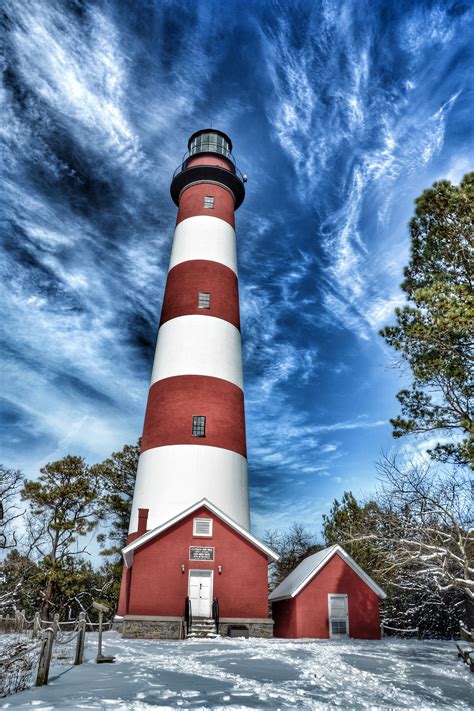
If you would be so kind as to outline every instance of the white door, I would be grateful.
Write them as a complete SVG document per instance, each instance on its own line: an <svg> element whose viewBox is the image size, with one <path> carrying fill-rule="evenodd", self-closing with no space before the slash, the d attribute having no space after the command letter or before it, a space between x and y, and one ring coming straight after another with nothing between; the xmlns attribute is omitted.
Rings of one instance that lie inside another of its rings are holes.
<svg viewBox="0 0 474 711"><path fill-rule="evenodd" d="M210 618L211 612L212 586L212 571L198 570L189 570L189 597L191 601L191 609L193 617L203 617Z"/></svg>
<svg viewBox="0 0 474 711"><path fill-rule="evenodd" d="M328 594L329 626L329 634L331 638L347 638L349 635L348 594Z"/></svg>

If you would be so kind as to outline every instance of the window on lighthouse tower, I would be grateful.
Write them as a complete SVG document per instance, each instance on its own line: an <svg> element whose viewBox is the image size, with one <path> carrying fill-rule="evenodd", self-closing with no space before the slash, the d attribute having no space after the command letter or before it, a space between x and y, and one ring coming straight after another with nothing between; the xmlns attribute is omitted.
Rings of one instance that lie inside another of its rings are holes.
<svg viewBox="0 0 474 711"><path fill-rule="evenodd" d="M204 208L213 209L214 207L214 197L212 196L205 196L204 199L204 205L203 203Z"/></svg>
<svg viewBox="0 0 474 711"><path fill-rule="evenodd" d="M207 292L199 292L198 299L198 308L203 309L208 309L210 308L210 304L211 294Z"/></svg>
<svg viewBox="0 0 474 711"><path fill-rule="evenodd" d="M206 417L204 416L193 416L192 431L192 437L205 437Z"/></svg>

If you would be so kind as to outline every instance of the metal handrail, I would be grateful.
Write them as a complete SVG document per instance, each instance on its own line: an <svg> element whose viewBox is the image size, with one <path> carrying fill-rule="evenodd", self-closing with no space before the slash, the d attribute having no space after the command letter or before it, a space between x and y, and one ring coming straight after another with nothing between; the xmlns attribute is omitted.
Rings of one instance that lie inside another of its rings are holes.
<svg viewBox="0 0 474 711"><path fill-rule="evenodd" d="M188 595L185 600L185 606L184 617L186 625L186 633L188 636L192 628L192 603Z"/></svg>
<svg viewBox="0 0 474 711"><path fill-rule="evenodd" d="M206 149L201 148L197 150L191 151L189 149L184 153L182 161L183 162L189 158L205 153L209 153L214 154L225 157L229 160L235 165L236 161L231 151L227 150L228 149L219 150L217 144L213 144L207 143L208 148ZM209 147L212 145L212 148Z"/></svg>
<svg viewBox="0 0 474 711"><path fill-rule="evenodd" d="M219 604L218 599L216 596L213 600L212 607L212 615L215 625L216 629L216 633L219 634Z"/></svg>

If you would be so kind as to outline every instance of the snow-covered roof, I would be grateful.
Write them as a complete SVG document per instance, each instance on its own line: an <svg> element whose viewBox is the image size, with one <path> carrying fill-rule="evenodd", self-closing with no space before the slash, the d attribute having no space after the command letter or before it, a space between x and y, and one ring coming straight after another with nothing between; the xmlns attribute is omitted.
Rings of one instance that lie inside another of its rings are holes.
<svg viewBox="0 0 474 711"><path fill-rule="evenodd" d="M362 569L347 553L342 547L336 544L309 556L302 561L277 587L269 596L270 601L286 599L295 597L315 576L329 561L335 554L339 554L344 561L348 564L382 600L387 596L384 592Z"/></svg>
<svg viewBox="0 0 474 711"><path fill-rule="evenodd" d="M271 562L277 561L279 557L275 552L260 541L247 530L209 501L203 498L171 519L157 527L146 532L122 549L122 553L126 567L131 567L133 560L133 554L135 550L154 538L198 509L205 507L239 533L240 535L265 553Z"/></svg>

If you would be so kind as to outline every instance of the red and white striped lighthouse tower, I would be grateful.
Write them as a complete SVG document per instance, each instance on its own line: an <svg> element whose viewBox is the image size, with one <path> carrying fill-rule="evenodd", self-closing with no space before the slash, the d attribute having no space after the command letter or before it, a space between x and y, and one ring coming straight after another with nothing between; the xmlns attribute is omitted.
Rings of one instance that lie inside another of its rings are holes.
<svg viewBox="0 0 474 711"><path fill-rule="evenodd" d="M245 618L262 620L266 617L266 571L268 559L274 559L274 554L250 534L243 382L234 212L245 200L244 178L236 167L232 154L232 143L227 135L215 129L204 129L191 135L186 156L173 176L171 194L178 211L148 399L131 516L129 542L123 553L126 564L119 611L128 621L128 631L132 635L134 615L167 618L173 612L181 614L186 593L192 599L196 580L207 596L204 603L198 595L199 616L207 616L207 606L215 597L217 567L221 591L220 608L224 605L233 615L229 619ZM146 570L145 553L152 541L156 551L163 550L145 576L149 582L155 573L160 576L161 600L152 605L137 581L138 556ZM242 575L255 590L256 578L260 581L254 605L248 592L239 601L230 599L232 586L230 565L242 585ZM189 545L165 540L176 529L185 537L191 535ZM163 582L168 570L171 578L177 577L180 584L171 586L169 594L163 592ZM222 525L232 535L217 542L216 536ZM238 562L231 550L238 549L237 540L245 541ZM223 573L225 567L229 589L224 598ZM254 572L243 574L242 564Z"/></svg>
<svg viewBox="0 0 474 711"><path fill-rule="evenodd" d="M243 526L249 528L246 446L234 211L244 200L244 186L231 157L231 140L219 131L198 131L191 137L187 156L175 175L171 185L171 197L179 207L163 304L145 420L131 521L131 531L135 525L138 508L149 507L148 526L157 526L201 498L208 498Z"/></svg>

